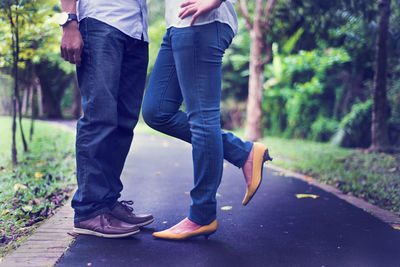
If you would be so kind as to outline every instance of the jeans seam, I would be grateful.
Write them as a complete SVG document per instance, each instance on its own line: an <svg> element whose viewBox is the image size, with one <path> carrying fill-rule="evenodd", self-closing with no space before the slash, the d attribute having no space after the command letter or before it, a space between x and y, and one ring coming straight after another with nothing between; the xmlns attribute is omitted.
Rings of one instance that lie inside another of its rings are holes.
<svg viewBox="0 0 400 267"><path fill-rule="evenodd" d="M172 68L170 71L167 82L167 85L165 86L160 98L161 102L160 100L158 108L158 113L161 114L161 110L162 102L164 102L165 97L166 93L167 92L170 85L170 81L172 76L176 70L174 69L176 68Z"/></svg>
<svg viewBox="0 0 400 267"><path fill-rule="evenodd" d="M201 119L202 124L201 122L203 136L205 143L206 151L206 155L207 161L211 161L210 156L210 146L209 141L206 134L206 122L204 118L203 107L203 102L201 98L199 96L200 92L199 91L198 83L196 81L196 92L199 100L199 111ZM210 176L210 168L207 168L205 175L206 175L207 187L211 184L212 179ZM195 66L194 64L195 73L199 73L198 69L196 68L198 65L198 60L196 46L194 46L195 60ZM217 32L217 38L218 36L218 30Z"/></svg>
<svg viewBox="0 0 400 267"><path fill-rule="evenodd" d="M87 55L87 60L88 64L85 66L89 68L89 85L87 89L90 92L86 92L88 99L91 94L91 88L93 85L93 77L91 73L92 59L91 54L89 36L88 31L89 18L84 19L84 25L83 25L85 33L85 45L88 52ZM87 193L87 157L89 153L88 152L86 147L83 152L86 154L81 165L82 179L83 180L82 185L82 192L81 194L83 195ZM90 117L91 112L90 111L90 105L88 105L87 112L87 117L91 118ZM88 142L87 138L86 138L80 142L86 143ZM92 128L90 123L88 127ZM87 101L89 102L89 98Z"/></svg>

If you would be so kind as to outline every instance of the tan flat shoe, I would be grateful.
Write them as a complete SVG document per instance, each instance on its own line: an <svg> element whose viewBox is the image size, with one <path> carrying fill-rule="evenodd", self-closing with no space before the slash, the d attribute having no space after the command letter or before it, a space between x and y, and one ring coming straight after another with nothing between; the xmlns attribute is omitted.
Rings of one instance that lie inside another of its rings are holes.
<svg viewBox="0 0 400 267"><path fill-rule="evenodd" d="M216 219L208 225L201 226L196 224L192 222L187 218L186 218L176 225L170 228L163 231L153 233L154 237L162 239L179 240L183 240L203 235L207 239L212 234L216 232L218 224Z"/></svg>

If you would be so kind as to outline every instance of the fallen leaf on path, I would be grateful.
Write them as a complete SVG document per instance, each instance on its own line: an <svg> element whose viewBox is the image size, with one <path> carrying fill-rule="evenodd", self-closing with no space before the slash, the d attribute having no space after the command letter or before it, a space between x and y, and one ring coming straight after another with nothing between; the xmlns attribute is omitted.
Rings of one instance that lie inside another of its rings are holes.
<svg viewBox="0 0 400 267"><path fill-rule="evenodd" d="M296 196L298 199L305 198L311 198L315 199L320 197L318 195L310 194L296 194Z"/></svg>
<svg viewBox="0 0 400 267"><path fill-rule="evenodd" d="M26 205L20 208L25 212L29 212L32 211L32 206L28 205Z"/></svg>
<svg viewBox="0 0 400 267"><path fill-rule="evenodd" d="M184 194L189 195L190 195L190 192L184 192Z"/></svg>
<svg viewBox="0 0 400 267"><path fill-rule="evenodd" d="M400 230L400 225L392 225L393 228L397 230Z"/></svg>
<svg viewBox="0 0 400 267"><path fill-rule="evenodd" d="M227 163L224 162L223 164L223 168L226 168L228 166Z"/></svg>
<svg viewBox="0 0 400 267"><path fill-rule="evenodd" d="M5 215L5 214L9 213L9 210L7 209L4 210L3 209L0 215L1 216Z"/></svg>
<svg viewBox="0 0 400 267"><path fill-rule="evenodd" d="M224 206L220 208L222 209L220 210L229 211L227 210L232 210L232 206Z"/></svg>
<svg viewBox="0 0 400 267"><path fill-rule="evenodd" d="M41 199L37 198L34 198L33 201L36 205L39 205L41 203Z"/></svg>
<svg viewBox="0 0 400 267"><path fill-rule="evenodd" d="M41 166L45 164L45 161L43 160L39 162L35 165L37 166Z"/></svg>
<svg viewBox="0 0 400 267"><path fill-rule="evenodd" d="M160 175L162 173L160 172L156 172L156 175Z"/></svg>
<svg viewBox="0 0 400 267"><path fill-rule="evenodd" d="M389 168L389 172L393 172L392 173L397 171L397 168L395 167L390 169Z"/></svg>
<svg viewBox="0 0 400 267"><path fill-rule="evenodd" d="M91 266L93 264L90 262L86 264L88 265L86 266Z"/></svg>
<svg viewBox="0 0 400 267"><path fill-rule="evenodd" d="M35 172L34 177L37 178L42 178L43 176L44 175L40 172Z"/></svg>
<svg viewBox="0 0 400 267"><path fill-rule="evenodd" d="M218 193L216 193L216 197L222 197L222 195Z"/></svg>
<svg viewBox="0 0 400 267"><path fill-rule="evenodd" d="M308 181L312 181L313 179L313 178L309 176L305 176L305 179Z"/></svg>
<svg viewBox="0 0 400 267"><path fill-rule="evenodd" d="M162 144L163 147L168 147L169 145L169 143L165 141L163 141Z"/></svg>
<svg viewBox="0 0 400 267"><path fill-rule="evenodd" d="M20 189L27 189L27 186L26 186L18 183L14 185L14 191L16 191Z"/></svg>

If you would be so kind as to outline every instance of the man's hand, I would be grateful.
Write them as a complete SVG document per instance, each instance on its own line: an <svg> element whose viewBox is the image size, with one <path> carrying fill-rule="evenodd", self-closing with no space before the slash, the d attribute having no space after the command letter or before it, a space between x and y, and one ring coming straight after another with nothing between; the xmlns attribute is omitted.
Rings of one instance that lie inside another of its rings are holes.
<svg viewBox="0 0 400 267"><path fill-rule="evenodd" d="M81 54L84 44L80 32L78 28L78 24L76 21L72 21L63 27L63 34L60 48L61 50L61 56L67 61L80 67L81 61Z"/></svg>
<svg viewBox="0 0 400 267"><path fill-rule="evenodd" d="M179 13L179 18L182 19L191 15L193 15L191 20L190 25L193 25L195 20L198 16L211 10L217 8L221 5L222 1L220 0L189 0L185 2L180 7L184 9Z"/></svg>

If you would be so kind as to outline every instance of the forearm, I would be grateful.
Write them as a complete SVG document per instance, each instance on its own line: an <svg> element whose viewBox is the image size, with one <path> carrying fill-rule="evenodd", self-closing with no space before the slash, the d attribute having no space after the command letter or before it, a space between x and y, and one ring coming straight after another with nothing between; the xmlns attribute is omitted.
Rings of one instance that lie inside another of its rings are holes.
<svg viewBox="0 0 400 267"><path fill-rule="evenodd" d="M66 60L73 64L78 64L76 65L80 67L81 59L80 55L84 45L78 26L77 20L71 20L63 23L63 34L60 47L61 51L61 56ZM61 0L62 11L71 14L76 14L76 0Z"/></svg>
<svg viewBox="0 0 400 267"><path fill-rule="evenodd" d="M61 5L63 13L64 12L75 14L76 14L76 0L61 0Z"/></svg>

